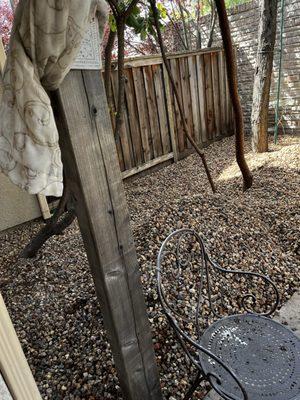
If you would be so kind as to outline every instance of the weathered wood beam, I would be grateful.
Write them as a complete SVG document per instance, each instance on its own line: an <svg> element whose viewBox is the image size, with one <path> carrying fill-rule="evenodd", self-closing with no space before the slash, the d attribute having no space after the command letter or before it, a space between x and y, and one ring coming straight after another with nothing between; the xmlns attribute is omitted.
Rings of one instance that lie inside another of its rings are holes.
<svg viewBox="0 0 300 400"><path fill-rule="evenodd" d="M151 168L157 165L165 162L169 160L174 159L174 155L173 152L156 158L140 166L136 167L133 168L127 171L123 171L122 174L122 179L126 179L141 172Z"/></svg>
<svg viewBox="0 0 300 400"><path fill-rule="evenodd" d="M144 300L133 238L130 230L129 219L117 155L102 78L98 71L71 71L65 79L60 89L51 95L59 133L65 172L70 183L74 204L90 265L105 324L111 345L120 383L125 399L140 400L161 399L161 394L157 368L155 360L151 333Z"/></svg>

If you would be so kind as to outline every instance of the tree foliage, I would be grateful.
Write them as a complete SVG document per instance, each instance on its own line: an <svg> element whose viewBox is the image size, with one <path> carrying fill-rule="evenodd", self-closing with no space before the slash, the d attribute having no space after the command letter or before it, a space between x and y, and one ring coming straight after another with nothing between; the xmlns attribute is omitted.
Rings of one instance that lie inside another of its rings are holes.
<svg viewBox="0 0 300 400"><path fill-rule="evenodd" d="M5 49L7 49L9 41L13 20L13 13L10 5L6 1L2 1L0 4L0 33Z"/></svg>

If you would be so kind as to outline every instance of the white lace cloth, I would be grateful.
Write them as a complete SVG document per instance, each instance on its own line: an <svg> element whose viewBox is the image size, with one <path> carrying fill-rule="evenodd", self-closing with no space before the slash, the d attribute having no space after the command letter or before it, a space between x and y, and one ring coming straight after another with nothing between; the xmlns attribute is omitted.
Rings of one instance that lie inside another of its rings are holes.
<svg viewBox="0 0 300 400"><path fill-rule="evenodd" d="M0 106L0 168L10 179L13 183L32 194L41 194L61 197L63 187L61 155L58 140L58 134L49 98L45 90L57 89L69 70L78 52L89 22L97 9L102 30L106 19L106 8L104 0L21 0L16 11L9 52L2 82L2 94Z"/></svg>

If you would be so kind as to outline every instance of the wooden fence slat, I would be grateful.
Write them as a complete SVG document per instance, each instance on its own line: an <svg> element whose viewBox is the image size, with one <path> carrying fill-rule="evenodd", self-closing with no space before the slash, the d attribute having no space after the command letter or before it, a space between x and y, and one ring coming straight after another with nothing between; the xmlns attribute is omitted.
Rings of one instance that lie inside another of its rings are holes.
<svg viewBox="0 0 300 400"><path fill-rule="evenodd" d="M123 151L121 142L120 138L117 138L115 141L117 149L118 158L121 171L123 171L126 169L124 161ZM115 100L114 96L112 95L112 103L113 110L110 111L113 132L115 132L115 123L116 107ZM111 89L113 95L113 87L112 78L113 80L113 78L111 76Z"/></svg>
<svg viewBox="0 0 300 400"><path fill-rule="evenodd" d="M161 55L157 54L155 55L150 55L135 57L130 57L125 59L124 65L129 67L129 68L146 66L151 65L157 65L163 63ZM169 60L177 58L187 57L191 55L196 55L200 54L218 52L223 49L219 47L213 47L204 49L188 51L172 53L168 53L167 57ZM113 69L116 70L117 68L117 64L112 62Z"/></svg>
<svg viewBox="0 0 300 400"><path fill-rule="evenodd" d="M226 94L225 113L226 132L227 135L231 134L230 129L230 105L231 103L229 89L227 73L227 69L226 62L224 62L225 80L225 90Z"/></svg>
<svg viewBox="0 0 300 400"><path fill-rule="evenodd" d="M181 83L182 91L183 111L184 109L185 120L187 124L189 132L190 133L193 138L194 136L193 125L193 117L191 111L191 98L190 93L189 76L189 72L187 62L187 58L185 57L181 59L178 59L179 64ZM185 135L184 134L185 142L185 147L189 149L193 148L192 147L191 143L187 139Z"/></svg>
<svg viewBox="0 0 300 400"><path fill-rule="evenodd" d="M156 65L152 66L154 81L155 92L158 111L160 129L162 145L163 154L168 154L170 151L170 137L169 132L168 121L166 112L166 108L164 92L162 81L163 77L162 76L162 70L161 66Z"/></svg>
<svg viewBox="0 0 300 400"><path fill-rule="evenodd" d="M153 75L151 66L143 67L143 71L146 91L146 95L151 132L152 139L153 145L153 151L154 157L162 156L162 146L159 127L158 118L158 113L156 101L155 96L155 92L153 79Z"/></svg>
<svg viewBox="0 0 300 400"><path fill-rule="evenodd" d="M216 127L215 137L218 138L221 136L221 121L220 106L220 102L219 81L218 60L218 53L212 53L211 55L212 69L213 99L214 107L215 129Z"/></svg>
<svg viewBox="0 0 300 400"><path fill-rule="evenodd" d="M70 188L74 195L76 212L88 257L105 325L108 333L121 387L125 398L129 400L160 400L161 396L158 373L155 361L151 333L141 286L138 264L132 235L129 225L129 215L119 169L115 145L109 118L103 83L99 71L71 71L66 77L59 90L52 94L52 101L61 142L63 164L70 182Z"/></svg>
<svg viewBox="0 0 300 400"><path fill-rule="evenodd" d="M144 82L143 73L141 68L133 68L132 71L135 90L136 96L136 101L140 126L141 138L145 162L150 161L153 157L153 150L149 119L148 117L147 102L145 94L145 89Z"/></svg>
<svg viewBox="0 0 300 400"><path fill-rule="evenodd" d="M169 129L171 141L173 154L174 154L174 162L178 162L178 156L177 143L175 127L174 120L174 114L172 104L171 92L169 78L165 65L163 65L163 76L165 92L168 112Z"/></svg>
<svg viewBox="0 0 300 400"><path fill-rule="evenodd" d="M123 124L121 128L120 141L116 143L122 172L129 171L147 164L151 161L173 152L175 161L179 158L185 157L190 151L192 146L185 136L178 106L164 66L160 55L126 59L125 75L127 79L125 90L125 110ZM170 55L168 57L173 77L183 109L185 121L191 134L200 146L207 145L215 139L231 133L233 124L232 119L231 102L229 97L223 50L216 48ZM115 102L116 101L117 91L117 73L114 69L112 83Z"/></svg>
<svg viewBox="0 0 300 400"><path fill-rule="evenodd" d="M226 85L226 78L224 68L225 59L224 58L224 54L222 50L219 54L218 62L219 66L219 86L220 104L221 124L222 135L225 135L226 131L226 126L225 128L226 122Z"/></svg>
<svg viewBox="0 0 300 400"><path fill-rule="evenodd" d="M179 154L184 152L185 148L185 139L183 129L183 124L180 115L178 106L177 101L173 93L172 92L173 96L173 108L175 111L176 124L177 128L178 150ZM178 92L181 104L183 104L182 99L182 93L180 81L180 77L178 69L178 64L177 59L171 59L170 62L172 75Z"/></svg>
<svg viewBox="0 0 300 400"><path fill-rule="evenodd" d="M198 90L197 81L196 60L195 56L189 56L188 58L189 76L190 87L191 99L192 113L193 117L194 129L195 139L198 144L201 144L200 120L199 119L200 117L199 108Z"/></svg>
<svg viewBox="0 0 300 400"><path fill-rule="evenodd" d="M210 141L213 140L214 136L215 129L214 116L213 93L212 81L211 58L211 53L206 53L208 54L204 54L205 80L205 84L206 106L206 118L207 124L208 138Z"/></svg>
<svg viewBox="0 0 300 400"><path fill-rule="evenodd" d="M205 88L205 83L204 78L205 80L204 67L204 62L203 55L197 55L196 58L197 71L198 91L199 102L200 116L201 138L201 143L206 143L208 139L207 129L206 118L206 109Z"/></svg>
<svg viewBox="0 0 300 400"><path fill-rule="evenodd" d="M132 154L131 143L129 142L129 138L126 129L125 119L126 117L124 114L124 116L121 127L120 128L120 137L115 139L120 142L122 149L123 158L125 170L130 169L134 166ZM114 100L115 104L117 104L118 92L118 82L117 73L113 71L112 76L112 84Z"/></svg>
<svg viewBox="0 0 300 400"><path fill-rule="evenodd" d="M128 115L127 113L128 118L131 136L131 140L133 148L134 164L138 166L142 165L144 161L141 137L140 132L139 122L137 113L136 98L132 74L132 70L127 69L123 72L126 78L125 83L125 94L128 110Z"/></svg>

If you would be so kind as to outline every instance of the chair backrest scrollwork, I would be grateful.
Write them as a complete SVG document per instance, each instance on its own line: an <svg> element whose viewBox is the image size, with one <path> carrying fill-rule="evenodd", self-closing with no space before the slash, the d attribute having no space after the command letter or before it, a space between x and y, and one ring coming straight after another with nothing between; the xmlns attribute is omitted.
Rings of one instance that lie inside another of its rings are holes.
<svg viewBox="0 0 300 400"><path fill-rule="evenodd" d="M243 312L248 312L268 316L272 314L278 305L279 301L279 295L275 285L269 278L256 272L224 269L211 260L205 248L203 240L199 234L190 229L181 229L170 234L162 244L157 261L157 275L158 291L161 303L165 312L173 326L186 333L194 340L198 340L206 327L215 320L230 314L237 314Z"/></svg>

